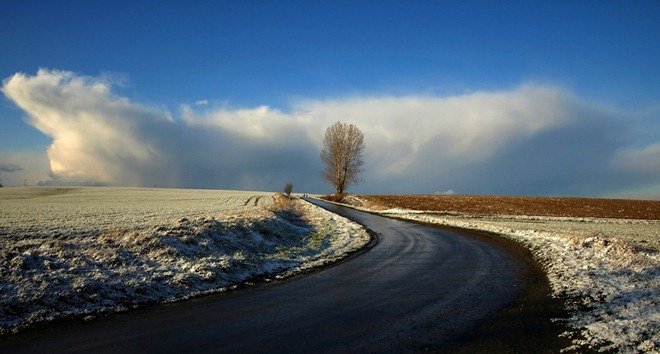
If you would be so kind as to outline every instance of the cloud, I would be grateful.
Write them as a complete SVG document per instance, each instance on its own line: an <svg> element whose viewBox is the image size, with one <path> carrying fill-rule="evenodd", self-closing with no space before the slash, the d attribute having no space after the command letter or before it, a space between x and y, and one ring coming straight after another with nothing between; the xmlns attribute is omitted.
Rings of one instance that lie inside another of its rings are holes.
<svg viewBox="0 0 660 354"><path fill-rule="evenodd" d="M280 190L286 181L292 181L300 191L329 191L320 178L321 164L318 156L325 127L339 120L355 124L365 133L366 145L364 184L353 189L358 192L389 193L432 193L447 185L464 193L601 195L618 190L645 190L660 183L657 170L648 165L658 166L658 141L638 141L632 131L641 130L618 111L587 102L566 90L555 86L526 84L512 89L442 97L426 95L376 96L299 100L289 112L265 106L231 109L223 108L200 111L184 105L176 119L168 112L131 101L112 92L112 83L107 80L76 75L70 72L39 70L35 76L17 74L5 80L2 91L30 116L29 123L54 140L48 150L51 178L43 182L54 184L74 183L122 185L143 185Z"/></svg>
<svg viewBox="0 0 660 354"><path fill-rule="evenodd" d="M195 102L195 105L198 106L207 106L208 104L208 100L199 100Z"/></svg>
<svg viewBox="0 0 660 354"><path fill-rule="evenodd" d="M613 160L614 166L620 170L633 174L642 178L657 179L660 174L660 142L647 146L627 149L620 151L615 155Z"/></svg>
<svg viewBox="0 0 660 354"><path fill-rule="evenodd" d="M9 172L9 173L23 170L23 168L18 165L11 163L0 163L0 171L5 172Z"/></svg>
<svg viewBox="0 0 660 354"><path fill-rule="evenodd" d="M372 166L384 175L401 176L411 174L411 169L432 161L452 164L459 161L463 164L478 164L494 157L517 141L529 139L543 131L555 129L571 123L572 101L560 89L549 87L522 86L512 91L484 93L447 97L417 96L358 98L345 100L313 101L306 103L316 117L324 117L326 125L338 117L357 124L364 130L371 147L369 151Z"/></svg>
<svg viewBox="0 0 660 354"><path fill-rule="evenodd" d="M70 72L39 70L36 76L16 74L4 82L3 92L29 115L29 123L54 140L48 150L51 172L61 180L78 181L91 181L110 184L143 184L146 176L166 172L161 169L170 160L162 152L164 140L174 124L167 112L132 103L128 99L114 96L111 92L111 83L98 79L78 76Z"/></svg>
<svg viewBox="0 0 660 354"><path fill-rule="evenodd" d="M23 186L26 184L31 186L35 185L41 180L48 179L49 163L44 151L25 151L23 152L0 152L0 171L5 172L0 174L1 182L5 187L12 186ZM6 170L12 170L11 172Z"/></svg>
<svg viewBox="0 0 660 354"><path fill-rule="evenodd" d="M450 190L441 191L437 191L432 194L436 195L454 195L458 194L452 189L448 189Z"/></svg>

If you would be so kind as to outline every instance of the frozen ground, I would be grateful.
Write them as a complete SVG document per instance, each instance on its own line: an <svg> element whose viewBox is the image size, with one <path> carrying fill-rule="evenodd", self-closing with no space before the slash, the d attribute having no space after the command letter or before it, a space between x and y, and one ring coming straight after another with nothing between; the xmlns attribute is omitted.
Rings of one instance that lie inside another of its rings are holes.
<svg viewBox="0 0 660 354"><path fill-rule="evenodd" d="M555 296L566 299L571 315L566 323L575 331L566 334L574 339L572 349L580 350L588 347L601 351L612 351L628 353L643 352L658 352L660 348L660 254L657 249L660 242L660 220L624 220L581 218L562 218L527 216L512 216L490 217L464 215L458 216L399 209L389 209L377 211L384 215L432 223L493 232L519 242L530 250L546 269ZM367 204L352 200L352 204L361 205L360 209L367 209Z"/></svg>
<svg viewBox="0 0 660 354"><path fill-rule="evenodd" d="M138 230L166 223L186 217L209 217L232 211L248 210L273 204L272 193L237 191L197 190L123 188L1 188L0 193L0 231L5 228L31 237L53 237L77 235L83 236L111 230Z"/></svg>
<svg viewBox="0 0 660 354"><path fill-rule="evenodd" d="M260 276L282 277L339 259L367 244L371 238L360 225L299 200L274 199L272 193L248 192L110 188L48 189L0 188L0 333L8 333L33 324L69 316L90 315L127 309L146 303L173 301L200 294L221 291Z"/></svg>

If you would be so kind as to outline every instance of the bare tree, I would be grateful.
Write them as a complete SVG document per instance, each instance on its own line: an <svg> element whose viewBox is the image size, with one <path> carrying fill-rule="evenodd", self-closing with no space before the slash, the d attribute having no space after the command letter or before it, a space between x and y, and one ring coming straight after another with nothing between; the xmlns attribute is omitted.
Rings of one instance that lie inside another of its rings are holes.
<svg viewBox="0 0 660 354"><path fill-rule="evenodd" d="M290 195L293 189L293 184L290 182L288 182L285 184L284 191L287 196L291 196Z"/></svg>
<svg viewBox="0 0 660 354"><path fill-rule="evenodd" d="M326 129L322 147L321 158L326 167L323 173L323 178L335 187L337 195L341 195L351 185L360 181L358 174L362 171L362 167L364 163L362 156L365 147L364 140L364 135L355 125L341 122L337 122Z"/></svg>

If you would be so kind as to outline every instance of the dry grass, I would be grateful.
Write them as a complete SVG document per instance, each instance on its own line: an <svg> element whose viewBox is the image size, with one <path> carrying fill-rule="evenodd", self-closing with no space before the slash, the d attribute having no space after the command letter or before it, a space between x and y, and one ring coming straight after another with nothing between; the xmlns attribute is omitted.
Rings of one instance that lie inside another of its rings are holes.
<svg viewBox="0 0 660 354"><path fill-rule="evenodd" d="M374 195L372 196L359 196L360 199L379 209L396 208L482 215L526 215L564 217L579 217L660 220L660 201L611 199L552 197L520 197L498 196L452 196L418 195L397 196L391 195Z"/></svg>
<svg viewBox="0 0 660 354"><path fill-rule="evenodd" d="M347 194L330 194L328 195L322 196L322 199L328 200L328 201L341 203L345 202L347 202L343 199L346 198Z"/></svg>

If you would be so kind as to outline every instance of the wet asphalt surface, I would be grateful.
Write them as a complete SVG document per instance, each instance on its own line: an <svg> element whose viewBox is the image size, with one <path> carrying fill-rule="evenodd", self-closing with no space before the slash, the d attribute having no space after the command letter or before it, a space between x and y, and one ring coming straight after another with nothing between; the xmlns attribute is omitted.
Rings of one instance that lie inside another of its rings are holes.
<svg viewBox="0 0 660 354"><path fill-rule="evenodd" d="M76 320L45 326L0 339L0 352L253 352L406 352L429 351L458 352L556 352L564 343L555 338L561 329L549 322L558 307L549 299L547 282L524 254L481 236L386 218L314 200L313 202L362 224L378 234L376 245L365 253L327 269L291 279L170 304L158 305L88 321Z"/></svg>

